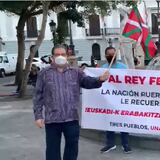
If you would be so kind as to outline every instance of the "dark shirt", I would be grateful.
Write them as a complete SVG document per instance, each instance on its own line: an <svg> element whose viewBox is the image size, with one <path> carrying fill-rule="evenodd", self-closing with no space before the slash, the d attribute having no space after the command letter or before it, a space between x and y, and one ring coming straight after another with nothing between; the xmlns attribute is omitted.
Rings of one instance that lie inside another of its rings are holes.
<svg viewBox="0 0 160 160"><path fill-rule="evenodd" d="M88 89L97 88L101 87L102 83L103 82L100 82L98 78L94 77L87 76L81 69L67 66L63 71L64 72L59 72L56 67L53 65L49 67L48 67L41 71L38 75L37 81L35 89L35 93L33 99L34 106L33 108L34 110L35 120L40 119L45 119L45 123L61 122L65 122L79 119L78 112L78 111L80 104L80 87L82 87ZM43 108L44 110L44 115L43 112Z"/></svg>

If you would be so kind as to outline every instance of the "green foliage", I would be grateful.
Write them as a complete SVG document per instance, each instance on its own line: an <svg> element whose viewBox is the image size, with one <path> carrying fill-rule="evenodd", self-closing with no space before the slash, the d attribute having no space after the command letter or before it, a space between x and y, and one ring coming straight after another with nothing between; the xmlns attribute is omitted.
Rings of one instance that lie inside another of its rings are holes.
<svg viewBox="0 0 160 160"><path fill-rule="evenodd" d="M78 24L78 26L83 26L83 19L92 14L98 13L102 15L102 16L105 15L110 14L110 12L114 9L116 9L118 4L122 3L126 5L127 6L133 6L139 0L134 1L132 0L128 1L124 0L113 0L91 1L86 1L82 0L80 1L51 1L50 6L49 8L53 10L54 12L54 7L61 6L59 5L63 4L65 5L67 10L65 11L64 16L68 19L73 19L71 20L75 23L76 21ZM7 11L15 14L20 15L22 14L22 10L26 10L26 12L30 8L32 8L31 12L33 13L38 10L36 9L41 9L42 1L29 1L25 0L27 1L0 1L0 10L3 11ZM83 11L78 11L77 8L78 6L83 7ZM41 14L43 12L36 12L37 14Z"/></svg>
<svg viewBox="0 0 160 160"><path fill-rule="evenodd" d="M80 3L79 1L79 6L81 6L85 9L84 10L85 15L89 15L97 13L104 15L109 14L110 10L110 6L111 7L109 3L105 1L81 1Z"/></svg>
<svg viewBox="0 0 160 160"><path fill-rule="evenodd" d="M68 35L68 23L67 19L66 14L65 12L62 12L58 14L58 19L57 17L58 23L58 25L56 33L58 34L55 34L55 43L64 43L65 39Z"/></svg>
<svg viewBox="0 0 160 160"><path fill-rule="evenodd" d="M80 6L84 8L84 11L85 15L89 15L97 13L102 15L102 16L110 14L112 10L116 9L118 4L123 4L127 6L132 6L136 4L134 3L137 3L132 0L128 1L122 0L105 0L101 1L79 1L78 6Z"/></svg>
<svg viewBox="0 0 160 160"><path fill-rule="evenodd" d="M99 14L103 16L105 15L109 15L110 14L112 10L116 9L118 5L122 3L123 4L129 7L134 5L136 4L138 0L136 1L130 0L132 1L118 0L111 0L93 1L86 1L82 0L84 1L72 1L66 2L66 6L67 10L64 13L64 17L65 15L66 19L70 19L74 22L73 23L77 22L77 25L81 27L85 26L84 25L84 19L88 18L90 15L95 14ZM80 11L76 9L79 7L83 7L83 10Z"/></svg>
<svg viewBox="0 0 160 160"><path fill-rule="evenodd" d="M68 35L68 30L67 19L72 20L73 23L77 22L77 26L82 27L84 26L84 19L88 18L89 15L96 14L101 14L102 16L110 14L112 10L116 9L118 4L122 3L129 7L135 5L135 2L131 1L117 0L112 1L106 0L103 1L66 1L62 1L60 2L64 2L66 9L65 11L61 12L61 19L60 21L58 17L58 22L57 33L54 40L58 42L59 43L64 43L66 35L67 37ZM83 10L79 11L77 8L79 7L83 7Z"/></svg>
<svg viewBox="0 0 160 160"><path fill-rule="evenodd" d="M34 2L30 1L0 1L0 10L3 11L9 12L19 15L22 13L22 10L26 9Z"/></svg>
<svg viewBox="0 0 160 160"><path fill-rule="evenodd" d="M42 5L43 1L38 1L34 0L30 1L24 0L26 1L22 1L18 0L20 1L0 1L0 9L1 11L13 13L20 16L21 14L22 16L22 12L24 12L30 16L35 15L41 14L42 12ZM54 7L56 7L62 4L63 3L65 2L63 1L51 1L49 8L49 9L54 10Z"/></svg>
<svg viewBox="0 0 160 160"><path fill-rule="evenodd" d="M65 39L65 38L68 34L67 19L72 20L74 24L76 22L78 23L76 24L80 27L84 27L84 19L88 18L89 15L96 14L100 14L103 16L111 13L112 10L117 8L117 5L121 3L127 6L132 6L136 4L138 0L134 1L132 0L128 1L124 0L103 0L99 1L95 0L93 1L77 0L75 1L49 1L51 2L49 8L54 11L54 8L59 6L63 4L63 6L65 10L61 14L61 19L58 24L56 35L54 39L56 42L63 43ZM0 1L0 9L1 11L10 12L16 14L20 16L24 14L29 17L35 15L41 14L42 12L42 2L44 1L30 1L24 0L26 1ZM77 8L79 7L83 7L83 10L79 11Z"/></svg>
<svg viewBox="0 0 160 160"><path fill-rule="evenodd" d="M130 1L127 1L126 6L130 7L131 6L137 5L138 1L139 0L132 1L134 0Z"/></svg>

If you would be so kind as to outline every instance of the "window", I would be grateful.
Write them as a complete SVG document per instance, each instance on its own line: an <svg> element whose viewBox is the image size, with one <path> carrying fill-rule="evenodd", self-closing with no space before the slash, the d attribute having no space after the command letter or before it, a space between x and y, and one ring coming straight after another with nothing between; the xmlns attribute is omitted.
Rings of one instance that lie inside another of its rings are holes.
<svg viewBox="0 0 160 160"><path fill-rule="evenodd" d="M89 18L89 30L90 36L99 36L101 35L100 31L101 33L100 28L100 23L99 16L97 15L90 15Z"/></svg>
<svg viewBox="0 0 160 160"><path fill-rule="evenodd" d="M27 37L29 38L33 38L38 36L37 25L37 21L36 17L32 17L28 19L27 22Z"/></svg>
<svg viewBox="0 0 160 160"><path fill-rule="evenodd" d="M95 42L92 46L92 56L93 56L95 60L101 60L100 49L100 45L96 43Z"/></svg>
<svg viewBox="0 0 160 160"><path fill-rule="evenodd" d="M7 56L4 56L3 59L4 64L5 63L9 63L8 60Z"/></svg>
<svg viewBox="0 0 160 160"><path fill-rule="evenodd" d="M157 15L156 13L152 13L151 15L152 19L152 34L158 34L158 28Z"/></svg>

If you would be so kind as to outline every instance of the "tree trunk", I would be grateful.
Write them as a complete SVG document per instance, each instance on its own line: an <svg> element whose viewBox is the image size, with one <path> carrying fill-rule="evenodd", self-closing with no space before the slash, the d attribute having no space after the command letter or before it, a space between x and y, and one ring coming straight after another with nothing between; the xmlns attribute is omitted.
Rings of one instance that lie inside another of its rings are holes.
<svg viewBox="0 0 160 160"><path fill-rule="evenodd" d="M17 29L17 33L18 49L18 55L17 60L16 71L15 84L19 85L18 86L19 88L22 80L23 71L24 63L24 58L25 44L24 39L25 41L24 32L24 28L26 19L23 14L21 17L20 15L20 18L18 22L18 25L16 29Z"/></svg>
<svg viewBox="0 0 160 160"><path fill-rule="evenodd" d="M27 59L24 72L23 71L22 82L20 87L20 91L19 96L20 98L25 96L26 91L27 87L28 77L30 70L32 61L34 57L35 53L34 54L33 50L30 50L30 54L28 58Z"/></svg>
<svg viewBox="0 0 160 160"><path fill-rule="evenodd" d="M20 98L25 96L27 87L28 76L30 71L30 67L34 56L36 52L39 48L44 38L46 27L48 13L48 9L50 2L43 2L43 17L41 27L40 33L38 37L34 47L30 49L30 52L27 63L26 62L25 70L23 76L22 82L21 84L19 96Z"/></svg>

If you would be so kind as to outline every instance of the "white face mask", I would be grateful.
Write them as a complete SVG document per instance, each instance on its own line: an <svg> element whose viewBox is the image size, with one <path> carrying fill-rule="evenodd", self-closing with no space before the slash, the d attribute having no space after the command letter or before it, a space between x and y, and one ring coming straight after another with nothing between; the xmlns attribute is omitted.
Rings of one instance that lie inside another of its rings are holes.
<svg viewBox="0 0 160 160"><path fill-rule="evenodd" d="M55 59L55 63L58 65L65 65L67 62L67 58L62 56L57 56Z"/></svg>

